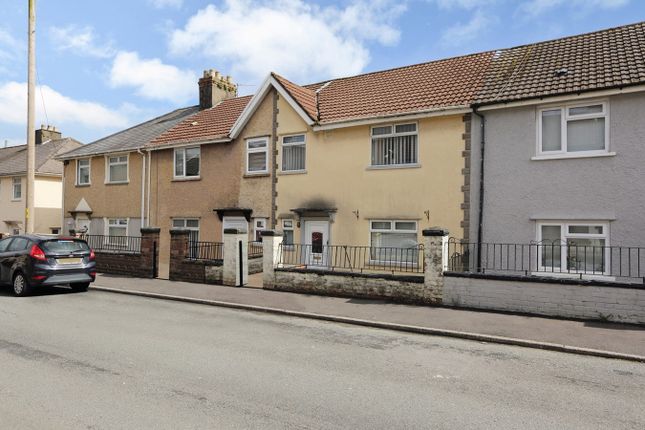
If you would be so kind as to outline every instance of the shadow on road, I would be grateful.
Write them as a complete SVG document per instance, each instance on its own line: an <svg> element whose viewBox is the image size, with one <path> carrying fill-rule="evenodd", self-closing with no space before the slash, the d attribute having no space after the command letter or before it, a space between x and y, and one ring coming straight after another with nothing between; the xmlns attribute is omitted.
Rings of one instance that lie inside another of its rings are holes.
<svg viewBox="0 0 645 430"><path fill-rule="evenodd" d="M65 286L47 286L43 287L39 287L34 290L30 296L30 297L39 296L45 296L67 294L73 294L77 293L70 288ZM13 294L11 286L0 286L0 298L6 297L15 298Z"/></svg>

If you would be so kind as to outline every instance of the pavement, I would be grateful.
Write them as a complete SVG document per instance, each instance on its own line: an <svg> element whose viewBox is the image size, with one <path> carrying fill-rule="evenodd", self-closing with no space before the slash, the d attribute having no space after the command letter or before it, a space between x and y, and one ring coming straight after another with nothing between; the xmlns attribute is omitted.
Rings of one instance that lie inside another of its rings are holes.
<svg viewBox="0 0 645 430"><path fill-rule="evenodd" d="M414 429L419 428L518 429L645 429L643 398L645 364L443 337L419 335L323 321L102 292L74 293L64 288L46 289L31 297L14 298L8 288L0 290L0 427L4 429L302 429Z"/></svg>
<svg viewBox="0 0 645 430"><path fill-rule="evenodd" d="M592 355L645 362L645 326L592 321L565 320L543 317L441 307L418 306L389 303L384 301L331 297L264 290L256 288L241 288L153 279L144 279L100 274L91 288L127 293L229 307L260 311L410 332L456 337L474 340L515 345L588 355Z"/></svg>

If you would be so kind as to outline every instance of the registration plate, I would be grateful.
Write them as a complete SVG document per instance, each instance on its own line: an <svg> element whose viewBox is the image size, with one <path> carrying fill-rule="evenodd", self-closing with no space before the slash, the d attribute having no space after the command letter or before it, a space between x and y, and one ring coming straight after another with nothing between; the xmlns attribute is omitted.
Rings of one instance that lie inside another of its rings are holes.
<svg viewBox="0 0 645 430"><path fill-rule="evenodd" d="M58 259L57 260L58 264L64 265L81 264L82 260L82 258L60 258Z"/></svg>

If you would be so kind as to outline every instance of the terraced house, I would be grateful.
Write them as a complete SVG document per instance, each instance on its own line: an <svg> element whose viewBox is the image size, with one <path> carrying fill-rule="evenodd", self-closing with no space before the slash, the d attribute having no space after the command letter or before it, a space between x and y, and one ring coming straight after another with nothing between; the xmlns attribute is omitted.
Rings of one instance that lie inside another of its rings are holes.
<svg viewBox="0 0 645 430"><path fill-rule="evenodd" d="M61 210L63 203L63 163L54 159L57 155L79 147L81 143L71 138L63 138L61 133L55 127L46 126L35 131L36 155L36 161L34 200L34 228L36 233L57 234L62 231L62 223ZM26 145L0 148L0 234L20 234L25 232L26 186L26 167L27 149Z"/></svg>
<svg viewBox="0 0 645 430"><path fill-rule="evenodd" d="M312 252L310 264L325 265L324 245L345 244L378 247L415 248L420 241L422 228L440 224L459 238L469 238L469 180L471 116L470 104L481 86L493 53L482 53L302 86L297 85L276 74L271 74L243 113L237 126L244 125L270 90L275 91L277 100L276 152L271 154L271 164L275 172L275 196L277 229L284 231L285 244L303 244ZM387 254L384 259L397 259L401 257ZM249 147L247 157L251 157L253 148Z"/></svg>
<svg viewBox="0 0 645 430"><path fill-rule="evenodd" d="M479 243L543 244L532 248L532 260L527 261L529 248L524 247L524 256L507 249L503 257L497 247L497 262L508 255L511 270L513 258L523 262L522 269L531 272L550 272L566 276L582 274L617 277L642 277L643 253L635 248L645 245L644 215L645 211L645 188L642 175L645 155L645 23L640 23L591 33L497 51L491 63L485 84L474 102L475 109L485 120L484 136L473 139L471 229L475 239L480 224ZM484 245L482 259L492 263L491 248ZM480 130L480 116L474 116L474 129ZM480 170L480 153L484 153L484 175ZM480 183L484 192L480 202Z"/></svg>
<svg viewBox="0 0 645 430"><path fill-rule="evenodd" d="M273 149L276 99L273 92L268 92L259 99L252 116L243 126L233 128L252 96L236 97L237 87L228 79L209 69L200 80L200 111L188 117L150 142L146 147L152 160L149 172L151 182L150 223L161 228L159 275L165 277L168 273L171 228L190 229L192 242L222 242L224 228L237 228L249 233L249 239L259 239L260 232L272 225L274 218L272 198L272 167L270 155Z"/></svg>

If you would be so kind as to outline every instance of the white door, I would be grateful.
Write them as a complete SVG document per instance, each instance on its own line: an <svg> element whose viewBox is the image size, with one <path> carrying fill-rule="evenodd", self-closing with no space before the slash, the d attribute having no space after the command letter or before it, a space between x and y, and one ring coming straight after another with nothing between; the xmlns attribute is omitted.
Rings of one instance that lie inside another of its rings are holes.
<svg viewBox="0 0 645 430"><path fill-rule="evenodd" d="M329 254L329 221L305 221L305 232L304 243L305 261L308 266L313 266L326 267Z"/></svg>

